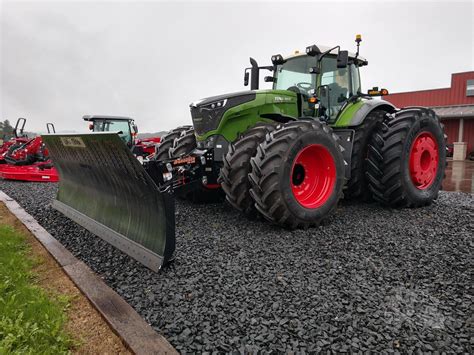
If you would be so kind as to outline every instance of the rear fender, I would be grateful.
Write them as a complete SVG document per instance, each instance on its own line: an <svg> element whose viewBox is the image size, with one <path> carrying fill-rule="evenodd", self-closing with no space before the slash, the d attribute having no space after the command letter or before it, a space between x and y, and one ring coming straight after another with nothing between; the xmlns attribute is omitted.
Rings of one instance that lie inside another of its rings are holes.
<svg viewBox="0 0 474 355"><path fill-rule="evenodd" d="M369 99L354 103L353 106L360 105L360 107L354 112L351 107L347 107L341 114L333 126L337 127L354 127L360 125L371 111L376 110L383 110L390 113L395 111L397 109L392 104L384 100Z"/></svg>

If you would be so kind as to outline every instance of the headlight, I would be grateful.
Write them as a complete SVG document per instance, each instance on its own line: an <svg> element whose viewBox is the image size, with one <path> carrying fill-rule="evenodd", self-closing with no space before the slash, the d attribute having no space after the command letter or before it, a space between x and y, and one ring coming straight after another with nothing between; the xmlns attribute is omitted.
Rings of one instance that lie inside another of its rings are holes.
<svg viewBox="0 0 474 355"><path fill-rule="evenodd" d="M215 109L216 107L219 108L224 107L226 105L227 101L227 99L224 100L218 101L217 101L207 105L208 108Z"/></svg>

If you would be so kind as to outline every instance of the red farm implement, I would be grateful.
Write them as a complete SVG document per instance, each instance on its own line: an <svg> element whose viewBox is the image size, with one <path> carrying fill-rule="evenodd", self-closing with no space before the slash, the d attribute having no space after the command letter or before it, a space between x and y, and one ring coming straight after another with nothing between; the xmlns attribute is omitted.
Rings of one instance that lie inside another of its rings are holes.
<svg viewBox="0 0 474 355"><path fill-rule="evenodd" d="M29 139L23 130L27 119L21 118L17 122L14 131L14 137L10 140L4 143L0 148L1 154L0 177L9 180L14 180L36 182L57 182L59 178L56 170L53 166L49 157L49 153L40 135ZM51 123L47 123L47 130L49 134L55 133L55 126Z"/></svg>

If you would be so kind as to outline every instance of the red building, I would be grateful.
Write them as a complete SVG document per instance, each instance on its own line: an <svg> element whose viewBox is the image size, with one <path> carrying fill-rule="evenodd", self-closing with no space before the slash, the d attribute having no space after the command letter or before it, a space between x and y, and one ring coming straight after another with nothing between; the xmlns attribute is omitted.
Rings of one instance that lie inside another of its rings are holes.
<svg viewBox="0 0 474 355"><path fill-rule="evenodd" d="M452 73L451 86L447 88L389 94L383 98L398 107L415 106L425 106L434 109L445 125L445 130L448 136L448 144L454 144L455 153L453 159L465 159L468 154L474 151L474 71L458 73Z"/></svg>

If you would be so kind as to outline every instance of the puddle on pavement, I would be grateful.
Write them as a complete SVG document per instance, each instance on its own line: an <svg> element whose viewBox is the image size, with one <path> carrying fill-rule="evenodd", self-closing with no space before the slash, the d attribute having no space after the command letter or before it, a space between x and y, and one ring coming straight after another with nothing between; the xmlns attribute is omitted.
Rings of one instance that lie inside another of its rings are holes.
<svg viewBox="0 0 474 355"><path fill-rule="evenodd" d="M474 161L448 161L448 165L446 169L446 177L443 182L442 186L444 191L458 191L470 193L474 193Z"/></svg>

